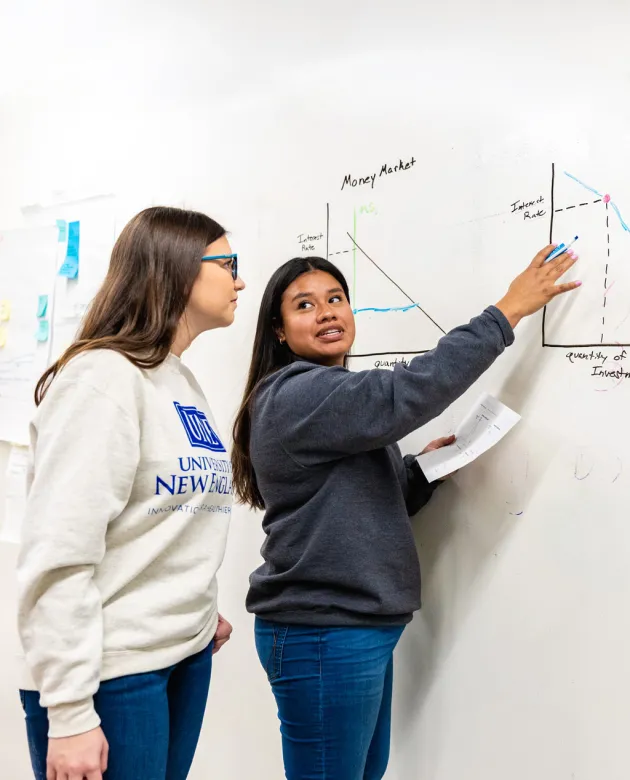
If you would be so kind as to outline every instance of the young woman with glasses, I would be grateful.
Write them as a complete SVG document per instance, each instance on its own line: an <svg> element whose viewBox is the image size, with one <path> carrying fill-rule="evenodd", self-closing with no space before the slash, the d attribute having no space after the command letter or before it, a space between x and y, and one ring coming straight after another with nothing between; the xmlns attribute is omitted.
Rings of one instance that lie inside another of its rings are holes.
<svg viewBox="0 0 630 780"><path fill-rule="evenodd" d="M37 780L100 780L107 769L107 780L184 780L189 772L201 727L211 675L212 656L229 638L232 626L218 614L216 573L223 559L232 501L231 466L203 392L180 355L203 331L229 326L234 320L238 294L245 288L223 227L204 214L172 208L150 208L133 217L114 245L108 272L74 343L42 376L36 388L37 410L31 425L31 461L19 569L19 628L25 659L20 695L24 707L31 760Z"/></svg>

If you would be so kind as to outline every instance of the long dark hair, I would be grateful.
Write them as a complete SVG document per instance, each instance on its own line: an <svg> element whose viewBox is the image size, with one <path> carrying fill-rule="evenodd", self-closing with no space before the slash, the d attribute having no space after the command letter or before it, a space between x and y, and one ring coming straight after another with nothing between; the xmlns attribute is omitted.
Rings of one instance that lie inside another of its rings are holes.
<svg viewBox="0 0 630 780"><path fill-rule="evenodd" d="M166 359L201 265L200 261L206 247L226 234L225 228L203 213L168 207L153 207L140 212L124 227L113 248L107 275L92 302L76 339L57 361L50 366L39 379L35 392L35 404L40 405L52 381L68 362L77 355L88 350L102 348L118 351L140 368L155 368Z"/></svg>
<svg viewBox="0 0 630 780"><path fill-rule="evenodd" d="M284 291L300 276L311 271L322 271L331 275L341 286L349 301L350 296L347 282L341 271L328 260L318 257L298 257L288 261L274 272L266 287L261 301L249 373L242 401L234 423L232 457L234 490L238 501L254 508L264 509L264 502L259 490L250 455L251 411L257 387L265 377L298 359L286 343L280 343L276 330L282 325L281 306Z"/></svg>

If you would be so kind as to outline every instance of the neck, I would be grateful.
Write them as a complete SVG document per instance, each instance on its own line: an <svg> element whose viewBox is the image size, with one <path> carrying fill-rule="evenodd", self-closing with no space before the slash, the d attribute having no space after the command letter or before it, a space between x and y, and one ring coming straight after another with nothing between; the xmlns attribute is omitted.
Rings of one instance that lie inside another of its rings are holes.
<svg viewBox="0 0 630 780"><path fill-rule="evenodd" d="M178 357L181 357L183 352L188 348L199 334L194 328L191 322L183 316L179 323L173 340L171 344L170 351Z"/></svg>
<svg viewBox="0 0 630 780"><path fill-rule="evenodd" d="M320 364L328 367L339 366L343 367L347 356L344 353L343 355L332 357L328 359L324 360L316 361Z"/></svg>

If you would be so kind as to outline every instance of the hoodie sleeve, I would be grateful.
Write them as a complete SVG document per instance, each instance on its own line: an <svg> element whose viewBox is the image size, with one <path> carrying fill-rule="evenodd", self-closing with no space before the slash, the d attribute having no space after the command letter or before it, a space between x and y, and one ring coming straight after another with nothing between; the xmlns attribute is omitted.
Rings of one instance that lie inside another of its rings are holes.
<svg viewBox="0 0 630 780"><path fill-rule="evenodd" d="M114 400L97 387L82 381L69 381L62 376L54 381L38 410L31 431L32 476L29 485L18 566L18 627L27 663L40 693L42 706L48 708L49 737L64 737L86 732L98 726L100 721L92 703L100 681L103 625L101 595L93 579L94 568L103 560L108 524L121 513L129 499L139 459L139 423Z"/></svg>
<svg viewBox="0 0 630 780"><path fill-rule="evenodd" d="M353 373L341 367L308 366L276 380L269 396L271 405L263 405L274 418L274 427L282 445L296 462L308 466L393 444L439 415L458 398L483 374L514 339L513 330L504 315L495 307L490 307L468 324L455 329L443 337L431 352L416 357L406 365L397 364L393 371L376 369Z"/></svg>
<svg viewBox="0 0 630 780"><path fill-rule="evenodd" d="M405 498L407 511L408 515L411 517L418 513L430 500L434 492L441 483L437 481L433 483L429 483L426 478L419 463L414 455L410 454L403 457L407 480L407 489Z"/></svg>

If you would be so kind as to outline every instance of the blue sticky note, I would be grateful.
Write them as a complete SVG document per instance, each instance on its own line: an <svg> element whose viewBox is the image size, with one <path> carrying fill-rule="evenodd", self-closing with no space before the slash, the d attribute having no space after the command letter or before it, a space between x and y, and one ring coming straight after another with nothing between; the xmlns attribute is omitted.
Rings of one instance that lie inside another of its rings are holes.
<svg viewBox="0 0 630 780"><path fill-rule="evenodd" d="M80 221L69 222L68 229L68 240L65 260L58 274L69 279L76 279L79 271L79 254L80 232Z"/></svg>
<svg viewBox="0 0 630 780"><path fill-rule="evenodd" d="M37 317L41 318L46 316L48 304L48 295L39 295L38 300L37 313Z"/></svg>
<svg viewBox="0 0 630 780"><path fill-rule="evenodd" d="M57 219L56 223L58 230L58 242L65 242L67 239L67 228L68 228L66 220L61 220Z"/></svg>
<svg viewBox="0 0 630 780"><path fill-rule="evenodd" d="M36 333L36 338L38 342L47 342L49 338L49 322L47 319L43 319L38 322L38 329Z"/></svg>

